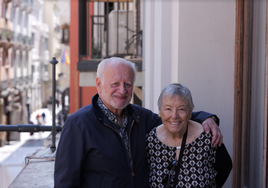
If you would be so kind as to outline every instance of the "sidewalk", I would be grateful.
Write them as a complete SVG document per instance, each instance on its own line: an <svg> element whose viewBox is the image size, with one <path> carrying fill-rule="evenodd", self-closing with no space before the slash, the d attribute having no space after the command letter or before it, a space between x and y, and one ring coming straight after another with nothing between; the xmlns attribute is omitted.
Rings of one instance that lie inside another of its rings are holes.
<svg viewBox="0 0 268 188"><path fill-rule="evenodd" d="M10 141L10 144L2 147L0 147L0 163L6 159L8 157L15 151L24 144L27 140L32 139L43 139L47 137L50 133L51 132L46 132L34 133L31 137L30 133L26 132L27 133L22 132L24 133L20 133L20 141ZM36 115L39 114L41 115L43 112L46 114L46 118L44 119L47 121L43 121L42 116L40 118L41 124L44 125L52 125L52 115L48 108L44 108L35 111L31 114L30 121L31 121L35 124L38 124L36 119ZM56 113L57 114L61 109L61 107L55 109Z"/></svg>
<svg viewBox="0 0 268 188"><path fill-rule="evenodd" d="M37 140L47 138L50 133L51 132L44 132L42 133L36 133L32 136L30 136L30 133L20 133L20 141L10 141L10 144L2 147L0 147L0 164L6 159L14 152L29 140Z"/></svg>
<svg viewBox="0 0 268 188"><path fill-rule="evenodd" d="M51 132L47 132L43 133L35 133L35 135L31 136L30 137L30 133L20 133L21 139L19 142L10 142L10 144L0 148L0 188L7 188L20 172L25 165L25 157L31 155L39 149L43 149L44 148L43 141L50 133Z"/></svg>
<svg viewBox="0 0 268 188"><path fill-rule="evenodd" d="M0 147L0 188L7 188L20 172L25 165L25 157L31 155L40 149L44 149L43 140L49 136L52 132L35 132L32 136L29 132L20 133L20 141L10 141L11 144ZM36 117L38 113L40 116L40 123L43 125L52 125L52 114L47 108L43 108L36 111L31 114L31 120L34 124L38 124ZM61 110L61 107L57 107L55 110L56 114ZM45 118L43 121L41 114L45 112Z"/></svg>
<svg viewBox="0 0 268 188"><path fill-rule="evenodd" d="M14 180L11 184L9 188L27 188L31 187L42 188L53 188L54 182L54 178L53 180L54 174L55 153L52 153L50 149L47 144L45 144L47 147L44 149L42 149L32 155L32 156L27 162L27 164L20 173ZM59 132L56 136L56 145L57 147L58 143L60 137L60 133ZM51 134L45 141L45 143L50 143L52 139ZM37 172L38 169L38 174Z"/></svg>

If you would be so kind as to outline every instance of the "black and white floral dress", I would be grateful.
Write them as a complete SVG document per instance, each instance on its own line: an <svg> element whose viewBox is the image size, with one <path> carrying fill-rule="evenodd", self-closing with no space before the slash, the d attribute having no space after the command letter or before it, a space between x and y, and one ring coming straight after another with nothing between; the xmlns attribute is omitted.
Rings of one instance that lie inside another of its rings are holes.
<svg viewBox="0 0 268 188"><path fill-rule="evenodd" d="M182 160L181 164L176 165L175 170L171 172L170 170L172 163L175 159L176 155L176 147L168 146L164 144L157 138L156 133L156 127L147 135L146 142L147 158L147 162L149 166L149 187L153 187L164 188L167 180L166 180L170 172L173 173L174 178L172 178L170 183L170 187L181 188L179 187L188 188L196 187L199 188L208 188L215 187L215 176L217 175L217 171L212 167L216 160L216 149L212 147L211 140L212 142L212 135L202 132L198 138L192 142L188 144L186 144L183 153Z"/></svg>

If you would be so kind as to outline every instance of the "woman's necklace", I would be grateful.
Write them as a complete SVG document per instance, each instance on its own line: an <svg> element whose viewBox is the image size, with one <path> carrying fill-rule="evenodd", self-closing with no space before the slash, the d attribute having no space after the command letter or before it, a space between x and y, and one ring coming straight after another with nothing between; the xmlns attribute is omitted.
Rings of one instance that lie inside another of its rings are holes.
<svg viewBox="0 0 268 188"><path fill-rule="evenodd" d="M187 123L186 134L186 138L187 136L188 129L188 125ZM177 146L176 149L177 150L181 149L181 146ZM183 134L183 136L184 136L184 135Z"/></svg>

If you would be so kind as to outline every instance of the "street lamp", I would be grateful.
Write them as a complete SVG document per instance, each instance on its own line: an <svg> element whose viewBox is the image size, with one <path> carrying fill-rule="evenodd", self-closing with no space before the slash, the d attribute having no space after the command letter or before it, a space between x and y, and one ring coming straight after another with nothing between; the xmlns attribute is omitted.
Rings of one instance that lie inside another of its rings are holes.
<svg viewBox="0 0 268 188"><path fill-rule="evenodd" d="M52 143L50 149L51 147L51 152L54 152L56 149L55 143L56 141L56 128L55 121L56 123L55 119L56 115L55 114L55 98L56 86L56 82L55 75L56 65L58 62L54 56L50 62L51 63L53 67L52 68L52 118L53 116L52 123Z"/></svg>

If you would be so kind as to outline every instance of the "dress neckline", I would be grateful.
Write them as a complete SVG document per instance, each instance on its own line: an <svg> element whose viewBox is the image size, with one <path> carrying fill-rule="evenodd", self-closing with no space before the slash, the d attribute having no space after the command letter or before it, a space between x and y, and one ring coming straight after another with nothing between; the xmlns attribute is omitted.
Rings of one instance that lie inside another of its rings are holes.
<svg viewBox="0 0 268 188"><path fill-rule="evenodd" d="M182 147L180 146L170 146L163 143L157 136L156 129L158 128L156 127L155 126L154 131L155 136L159 142L160 143L164 146L167 147L171 148L171 150L175 150L176 152L177 148L178 147ZM195 142L195 141L199 139L199 141L202 134L203 136L204 132L206 134L204 130L203 130L199 136L194 140L192 142L186 143L185 142L185 147Z"/></svg>

